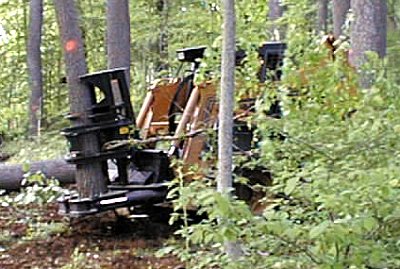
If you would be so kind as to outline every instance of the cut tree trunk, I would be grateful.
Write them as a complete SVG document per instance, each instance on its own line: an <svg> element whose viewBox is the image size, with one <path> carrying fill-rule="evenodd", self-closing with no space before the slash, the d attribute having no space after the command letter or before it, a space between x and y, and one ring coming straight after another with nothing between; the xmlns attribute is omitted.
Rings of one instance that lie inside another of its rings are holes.
<svg viewBox="0 0 400 269"><path fill-rule="evenodd" d="M87 73L87 67L86 63L81 30L79 26L78 15L74 0L54 0L56 12L61 38L66 69L67 81L69 89L70 113L75 116L71 123L74 127L90 125L91 121L88 117L88 109L92 106L90 92L87 85L81 83L79 77ZM93 198L106 191L107 178L103 169L100 161L94 161L90 163L77 165L76 177L78 192L81 198ZM79 137L79 144L83 146L81 150L83 156L92 154L100 151L100 144L98 138L95 134L84 134Z"/></svg>
<svg viewBox="0 0 400 269"><path fill-rule="evenodd" d="M29 173L35 173L40 171L48 178L54 178L58 180L61 184L71 184L75 182L75 165L69 164L61 159L49 160L30 163ZM17 190L21 188L21 184L24 176L23 166L19 164L0 164L0 189L11 191Z"/></svg>

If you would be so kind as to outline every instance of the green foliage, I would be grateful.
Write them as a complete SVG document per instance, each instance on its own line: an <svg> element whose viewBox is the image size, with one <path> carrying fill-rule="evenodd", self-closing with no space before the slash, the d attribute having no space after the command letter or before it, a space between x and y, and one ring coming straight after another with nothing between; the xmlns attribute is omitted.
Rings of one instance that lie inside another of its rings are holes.
<svg viewBox="0 0 400 269"><path fill-rule="evenodd" d="M397 162L393 157L398 154L400 147L394 130L398 124L398 100L394 95L398 90L398 85L391 83L382 77L378 81L374 89L364 94L359 92L359 100L354 100L341 92L331 91L335 89L322 75L320 80L314 78L309 86L319 85L318 89L323 91L310 91L301 105L285 104L286 115L278 124L268 123L287 135L284 141L264 141L263 146L264 159L274 174L274 184L272 191L285 194L284 199L278 199L274 204L279 207L279 212L272 208L265 210L267 231L274 236L281 237L290 244L286 249L291 253L297 252L301 255L291 255L290 263L300 265L312 262L319 268L344 268L350 266L360 268L364 266L381 267L397 267L396 229L389 220L397 217L395 202L399 194L396 178L398 177ZM350 107L358 109L353 115L346 114ZM280 228L276 230L270 228L275 223Z"/></svg>
<svg viewBox="0 0 400 269"><path fill-rule="evenodd" d="M266 119L263 113L259 115L258 128L266 136L261 144L261 162L272 170L274 183L267 191L266 208L261 216L253 216L246 205L240 201L227 199L214 191L212 184L196 181L178 188L179 195L174 204L177 211L189 203L197 204L199 214L204 213L209 216L198 224L186 225L178 232L187 242L184 247L170 248L166 250L175 254L188 263L190 268L209 268L215 266L219 268L332 268L396 268L400 267L398 253L398 223L399 214L396 202L400 193L398 162L395 156L400 155L400 144L397 139L400 125L398 115L400 107L397 94L399 86L378 75L378 80L373 89L365 93L359 92L357 99L336 90L335 84L322 76L313 77L304 88L309 88L309 92L297 98L296 102L288 98L283 101L286 116L279 121ZM239 242L246 255L233 262L224 254L223 247L226 241ZM269 140L269 135L272 131L285 133L285 140ZM337 67L333 65L325 67L331 73L337 72ZM358 110L352 114L346 114L351 106ZM375 65L378 74L383 68ZM313 50L305 53L319 53ZM284 80L282 87L287 86ZM319 85L315 90L313 85Z"/></svg>
<svg viewBox="0 0 400 269"><path fill-rule="evenodd" d="M242 235L242 228L248 224L247 219L251 219L251 213L248 207L243 201L235 200L231 200L226 196L216 192L214 183L212 181L194 180L186 184L184 178L188 176L194 176L195 171L192 171L184 173L181 165L177 164L178 177L171 184L171 190L168 197L173 200L173 206L174 212L171 216L170 222L171 224L179 220L183 221L183 227L175 233L184 238L186 243L182 246L179 242L175 242L167 247L160 250L157 255L174 254L187 264L188 268L211 268L222 265L227 266L229 261L225 256L220 254L226 241L237 241ZM209 217L196 224L190 224L191 221L189 211L193 211L195 207L197 215L206 215Z"/></svg>
<svg viewBox="0 0 400 269"><path fill-rule="evenodd" d="M0 108L0 130L4 130L8 128L14 134L20 134L24 132L24 125L26 120L25 113L27 106L27 96L28 88L26 66L25 60L26 54L25 50L26 46L27 20L27 6L25 1L13 1L12 7L5 3L0 4L0 8L3 12L1 23L5 35L1 38L0 54L2 58L0 66L2 71L0 75L0 103L2 104Z"/></svg>
<svg viewBox="0 0 400 269"><path fill-rule="evenodd" d="M51 237L52 236L62 234L68 231L69 227L67 223L63 222L53 222L49 223L37 222L31 222L28 226L26 234L23 239L24 240L29 241L41 239L46 239Z"/></svg>
<svg viewBox="0 0 400 269"><path fill-rule="evenodd" d="M2 196L0 197L0 201L2 206L9 206L22 205L35 204L42 205L50 203L55 201L64 191L59 185L58 181L54 179L49 179L45 177L42 173L38 172L39 173L32 174L28 173L24 175L24 178L21 185L24 186L19 193L15 195L14 194Z"/></svg>
<svg viewBox="0 0 400 269"><path fill-rule="evenodd" d="M260 157L256 162L269 168L273 175L273 185L266 188L265 209L261 215L253 215L243 202L221 196L213 190L212 184L196 181L172 190L179 193L174 204L177 210L188 204L196 204L199 213L206 213L207 217L199 223L190 225L186 223L178 233L187 241L184 246L167 247L164 251L174 253L187 262L189 268L376 268L399 268L399 236L397 199L400 193L398 162L396 156L400 155L399 130L399 85L394 75L399 72L390 62L379 60L371 53L369 65L365 67L375 79L374 86L366 92L358 89L356 75L339 53L335 62L327 61L327 52L309 30L311 25L305 18L312 9L307 1L285 1L287 12L284 20L288 25L288 53L285 62L283 81L279 84L267 85L267 89L274 88L283 106L284 116L281 120L267 118L264 112L269 109L271 93L265 91L263 100L258 101L257 114L254 120L262 139L258 142ZM233 260L224 253L224 242L238 242L245 254ZM285 139L270 139L278 133L284 135ZM173 219L180 217L187 218L185 214L174 214Z"/></svg>
<svg viewBox="0 0 400 269"><path fill-rule="evenodd" d="M12 155L10 162L22 163L41 160L46 159L54 159L62 157L67 151L67 143L64 138L60 135L58 130L51 132L50 131L43 135L39 138L35 140L19 139L14 139L5 143L4 147L4 151Z"/></svg>

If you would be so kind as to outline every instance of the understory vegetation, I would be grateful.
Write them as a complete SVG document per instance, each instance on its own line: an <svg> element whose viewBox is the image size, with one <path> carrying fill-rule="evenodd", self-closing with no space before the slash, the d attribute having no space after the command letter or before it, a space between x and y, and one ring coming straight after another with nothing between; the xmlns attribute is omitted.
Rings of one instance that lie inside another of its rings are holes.
<svg viewBox="0 0 400 269"><path fill-rule="evenodd" d="M400 267L399 246L399 211L397 201L400 193L398 161L397 157L400 153L400 144L398 140L399 122L399 85L396 76L397 68L392 68L394 54L390 54L384 62L371 53L364 70L371 74L375 82L370 89L362 90L358 87L358 76L343 56L347 46L346 41L341 44L336 54L337 60L329 63L324 62L327 52L313 35L304 35L309 23L298 13L302 1L296 1L287 11L285 18L293 23L287 33L289 50L286 54L283 79L279 83L266 86L263 99L259 101L252 124L257 127L258 139L253 142L257 148L254 159L245 165L251 167L264 167L272 174L273 182L271 186L264 187L265 195L263 202L265 208L261 214L255 215L245 203L236 199L230 200L214 191L214 185L201 182L193 182L186 186L178 186L175 207L179 211L194 203L200 207L199 213L205 213L209 217L198 224L184 226L179 232L186 242L163 250L177 255L187 262L189 268L300 268L396 268ZM284 116L279 120L265 116L275 98L281 101ZM238 257L231 257L225 253L226 247L225 242L237 242L243 253ZM185 213L174 217L186 218Z"/></svg>
<svg viewBox="0 0 400 269"><path fill-rule="evenodd" d="M343 72L335 66L325 66L304 89L304 95L283 99L285 115L281 120L269 119L262 113L256 116L257 130L263 138L258 143L259 157L246 165L253 166L264 166L273 176L272 186L264 187L265 193L263 200L265 208L262 214L255 216L244 202L237 200L230 201L213 191L213 186L200 182L195 182L180 188L176 209L183 208L191 203L201 204L199 213L207 213L208 218L200 223L185 227L179 232L186 240L186 245L168 249L188 262L191 268L210 268L210 264L220 265L224 268L328 268L399 268L399 210L397 204L400 189L397 157L400 153L400 145L398 141L399 113L398 85L381 75L382 66L376 66L378 79L373 88L353 96L346 94L345 90L336 87L342 78L340 74L336 77L331 75ZM239 243L244 255L233 262L228 256L222 255L225 241ZM282 134L284 139L267 139L277 133ZM259 104L259 112L266 108L267 101ZM283 91L289 85L284 81L280 87ZM345 88L349 81L341 85Z"/></svg>

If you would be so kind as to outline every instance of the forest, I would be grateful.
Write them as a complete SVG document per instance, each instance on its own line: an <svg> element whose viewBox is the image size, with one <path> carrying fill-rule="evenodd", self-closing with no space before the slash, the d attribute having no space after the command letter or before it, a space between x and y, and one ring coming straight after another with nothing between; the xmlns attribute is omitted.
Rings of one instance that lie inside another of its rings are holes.
<svg viewBox="0 0 400 269"><path fill-rule="evenodd" d="M95 269L99 268L206 269L272 268L277 269L400 269L400 162L396 161L400 153L400 52L400 0L136 0L24 0L0 1L0 188L0 268L28 268Z"/></svg>

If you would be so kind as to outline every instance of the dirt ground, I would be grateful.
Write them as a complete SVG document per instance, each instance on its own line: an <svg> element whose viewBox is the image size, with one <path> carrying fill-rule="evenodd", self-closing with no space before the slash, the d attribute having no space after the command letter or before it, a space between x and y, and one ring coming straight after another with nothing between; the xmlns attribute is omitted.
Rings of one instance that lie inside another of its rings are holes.
<svg viewBox="0 0 400 269"><path fill-rule="evenodd" d="M72 221L57 215L57 207L54 203L41 208L36 206L20 207L8 207L0 206L0 268L9 269L36 268L40 269L55 268L71 269L88 268L113 268L180 269L184 268L175 257L157 258L154 253L166 243L167 238L171 238L176 227L169 226L167 222L168 214L161 209L149 218L133 219L135 220L117 218L112 212L104 213L100 216L89 217Z"/></svg>

